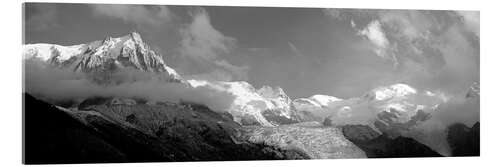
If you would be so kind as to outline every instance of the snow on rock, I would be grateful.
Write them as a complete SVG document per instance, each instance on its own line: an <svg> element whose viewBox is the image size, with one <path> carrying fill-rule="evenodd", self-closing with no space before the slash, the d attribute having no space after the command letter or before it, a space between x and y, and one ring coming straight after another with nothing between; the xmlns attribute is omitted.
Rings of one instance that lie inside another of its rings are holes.
<svg viewBox="0 0 500 167"><path fill-rule="evenodd" d="M342 102L340 101L344 100L336 97L325 95L314 95L308 98L300 98L293 100L292 104L295 109L301 111L305 111L314 112L323 111L326 109L331 108L331 104L332 105L337 102Z"/></svg>
<svg viewBox="0 0 500 167"><path fill-rule="evenodd" d="M390 86L384 87L380 87L376 88L368 93L369 98L370 97L374 97L375 100L380 100L378 101L387 100L396 97L403 97L409 95L418 93L417 92L417 90L413 88L408 85L404 84L395 84Z"/></svg>
<svg viewBox="0 0 500 167"><path fill-rule="evenodd" d="M39 43L41 44L28 44L23 46L23 59L37 58L43 61L49 61L50 59L54 59L60 62L66 61L72 57L83 53L85 45L84 44L68 46L64 46L52 44Z"/></svg>
<svg viewBox="0 0 500 167"><path fill-rule="evenodd" d="M277 115L281 115L290 118L290 106L291 100L280 87L274 88L266 86L258 90L257 90L250 84L244 81L232 82L212 81L198 80L186 80L186 82L194 88L202 86L214 89L220 91L225 91L235 96L234 100L227 111L234 117L235 121L241 124L252 124L252 122L265 126L274 126L276 125L266 120L262 113L267 110L278 112Z"/></svg>
<svg viewBox="0 0 500 167"><path fill-rule="evenodd" d="M300 123L273 127L266 127L258 126L246 127L242 136L251 143L262 143L282 149L292 149L299 150L314 159L352 158L363 158L367 156L361 149L345 138L340 128L332 126L323 126L317 122L304 122Z"/></svg>
<svg viewBox="0 0 500 167"><path fill-rule="evenodd" d="M291 111L291 104L292 100L289 97L284 91L281 87L277 87L273 88L269 86L265 85L260 89L256 91L263 97L270 101L271 101L274 106L274 110L280 110L280 116L283 116L290 119L292 114Z"/></svg>
<svg viewBox="0 0 500 167"><path fill-rule="evenodd" d="M343 100L332 96L324 95L314 95L310 97L310 99L316 102L320 105L323 106L327 106L331 103L338 101L339 101Z"/></svg>
<svg viewBox="0 0 500 167"><path fill-rule="evenodd" d="M174 80L178 81L182 80L179 74L173 69L167 66L162 56L154 51L144 42L139 34L133 31L132 33L118 38L108 37L103 40L100 40L84 44L69 46L64 46L52 44L30 44L24 45L23 52L24 59L28 59L37 58L49 64L74 70L88 73L91 72L98 72L102 71L107 72L113 71L117 69L128 68L134 68L143 71L148 72L165 73Z"/></svg>
<svg viewBox="0 0 500 167"><path fill-rule="evenodd" d="M334 106L334 107L327 111L329 115L325 117L334 124L362 124L371 126L378 130L386 132L387 131L397 134L414 126L419 123L428 119L436 110L437 106L447 101L447 96L443 93L438 91L418 90L406 84L396 84L392 85L379 87L369 91L363 96L360 98L353 98L338 102Z"/></svg>

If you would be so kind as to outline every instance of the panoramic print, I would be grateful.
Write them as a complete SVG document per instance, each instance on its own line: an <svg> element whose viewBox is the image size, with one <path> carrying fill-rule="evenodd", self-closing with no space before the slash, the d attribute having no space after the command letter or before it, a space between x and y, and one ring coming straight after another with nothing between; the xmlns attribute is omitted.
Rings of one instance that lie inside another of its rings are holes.
<svg viewBox="0 0 500 167"><path fill-rule="evenodd" d="M480 52L479 11L309 8L146 5L108 4L26 3L23 6L23 144L23 163L28 164L104 163L193 161L227 161L370 158L479 156L480 122Z"/></svg>

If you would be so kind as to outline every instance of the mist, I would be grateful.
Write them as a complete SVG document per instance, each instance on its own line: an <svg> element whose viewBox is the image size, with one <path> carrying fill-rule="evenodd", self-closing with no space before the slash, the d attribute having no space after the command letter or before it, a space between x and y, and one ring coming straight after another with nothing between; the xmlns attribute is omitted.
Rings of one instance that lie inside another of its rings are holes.
<svg viewBox="0 0 500 167"><path fill-rule="evenodd" d="M419 124L406 135L413 138L422 143L430 147L441 154L447 156L451 156L451 150L448 143L447 138L447 128L451 125L456 123L460 123L465 125L468 127L472 127L475 123L480 121L480 103L479 97L475 98L466 98L465 95L462 97L456 97L451 99L447 102L440 105L432 115L430 119Z"/></svg>
<svg viewBox="0 0 500 167"><path fill-rule="evenodd" d="M163 101L177 102L182 101L203 104L215 111L226 111L235 97L229 93L208 88L202 86L194 88L189 87L181 83L168 82L168 77L163 74L155 74L129 69L125 69L114 73L110 76L114 82L106 84L97 84L94 78L82 73L74 72L69 69L55 68L37 60L24 60L24 92L31 94L49 102L74 101L79 101L95 96L106 97L141 98L154 102L165 102Z"/></svg>

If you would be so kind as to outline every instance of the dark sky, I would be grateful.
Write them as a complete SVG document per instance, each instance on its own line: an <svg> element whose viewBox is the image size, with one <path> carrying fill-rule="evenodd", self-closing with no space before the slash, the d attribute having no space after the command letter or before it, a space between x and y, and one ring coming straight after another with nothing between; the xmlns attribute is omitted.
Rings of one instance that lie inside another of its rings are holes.
<svg viewBox="0 0 500 167"><path fill-rule="evenodd" d="M324 94L345 98L357 96L375 87L403 82L413 87L456 93L463 91L474 81L479 81L479 12L450 11L383 10L343 9L228 7L156 6L130 5L65 4L31 4L25 4L25 43L51 43L63 45L74 45L103 39L108 36L117 37L123 36L133 31L139 32L145 41L162 54L168 65L174 68L188 78L211 78L219 80L246 80L258 89L263 85L280 86L293 98L310 96L316 94Z"/></svg>

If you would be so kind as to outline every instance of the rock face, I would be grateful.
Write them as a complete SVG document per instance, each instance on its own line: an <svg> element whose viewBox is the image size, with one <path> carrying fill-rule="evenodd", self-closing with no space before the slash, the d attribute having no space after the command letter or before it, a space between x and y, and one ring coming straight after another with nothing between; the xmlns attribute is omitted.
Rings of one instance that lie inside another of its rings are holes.
<svg viewBox="0 0 500 167"><path fill-rule="evenodd" d="M257 126L251 127L247 127L244 137L248 140L254 143L261 143L287 150L297 150L314 159L324 159L347 158L364 158L366 157L365 153L352 143L345 138L344 137L340 128L323 126L316 122L305 122L296 124L284 125L273 127L263 127Z"/></svg>
<svg viewBox="0 0 500 167"><path fill-rule="evenodd" d="M417 111L417 113L408 119L402 119L402 117L408 116L400 111L393 109L388 110L390 111L386 111L380 112L377 116L377 118L374 123L374 127L376 127L378 131L382 132L389 136L394 137L399 136L415 127L422 122L423 122L431 118L431 113L427 113L422 110Z"/></svg>
<svg viewBox="0 0 500 167"><path fill-rule="evenodd" d="M471 127L467 127L466 125L458 123L449 126L447 132L447 140L450 146L453 156L480 156L480 126L478 121Z"/></svg>
<svg viewBox="0 0 500 167"><path fill-rule="evenodd" d="M23 162L27 164L67 163L92 163L115 162L124 162L128 159L132 159L135 154L126 155L125 150L117 148L118 146L110 144L109 140L105 140L102 134L85 125L74 119L69 115L55 107L47 103L38 100L25 93L23 98L24 106L24 138L25 142L23 147L24 153ZM143 149L137 144L135 148L139 153Z"/></svg>
<svg viewBox="0 0 500 167"><path fill-rule="evenodd" d="M96 41L78 45L68 46L64 46L53 44L30 44L24 45L23 56L25 60L34 59L43 61L53 66L70 69L78 72L91 73L95 76L105 76L118 70L127 68L136 69L140 71L160 73L167 75L171 79L177 81L182 80L175 70L166 65L161 55L152 50L150 46L144 42L138 33L133 32L128 35L117 38L108 37L103 40Z"/></svg>
<svg viewBox="0 0 500 167"><path fill-rule="evenodd" d="M238 138L240 126L229 118L218 114L203 106L191 104L175 105L151 105L141 104L129 105L125 104L105 105L89 105L81 109L67 109L51 105L25 94L24 98L25 108L25 129L24 162L28 164L83 163L149 162L182 161L235 160L303 159L308 157L303 153L293 150L286 150L259 143L252 143Z"/></svg>
<svg viewBox="0 0 500 167"><path fill-rule="evenodd" d="M377 132L370 127L365 125L346 125L342 127L343 135L349 140L364 151L368 157L386 158L393 157L440 157L441 155L437 153L428 147L422 144L411 138L404 137L400 136L393 138L386 134L381 134Z"/></svg>

